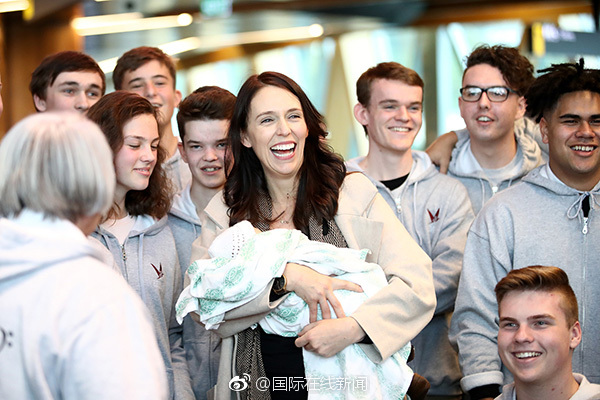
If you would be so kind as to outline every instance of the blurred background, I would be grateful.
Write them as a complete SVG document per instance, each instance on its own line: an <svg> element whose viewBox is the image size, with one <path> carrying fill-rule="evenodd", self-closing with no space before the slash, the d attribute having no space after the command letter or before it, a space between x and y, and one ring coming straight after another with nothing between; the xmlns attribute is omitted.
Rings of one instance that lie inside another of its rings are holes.
<svg viewBox="0 0 600 400"><path fill-rule="evenodd" d="M367 145L363 129L354 120L352 108L356 102L355 81L364 70L382 61L397 61L417 71L425 80L424 125L413 147L421 149L442 133L465 126L458 111L458 97L465 57L479 44L501 44L518 47L538 69L584 56L588 67L600 68L599 0L586 1L434 0L54 0L0 0L0 70L3 86L4 112L0 120L0 137L17 121L35 111L28 88L32 71L46 55L63 50L82 50L97 60L107 75L107 93L112 91L112 70L118 57L131 48L143 45L160 47L178 60L177 87L185 96L201 85L219 85L236 94L244 80L251 74L271 70L287 74L299 83L326 119L333 147L346 158L365 154Z"/></svg>

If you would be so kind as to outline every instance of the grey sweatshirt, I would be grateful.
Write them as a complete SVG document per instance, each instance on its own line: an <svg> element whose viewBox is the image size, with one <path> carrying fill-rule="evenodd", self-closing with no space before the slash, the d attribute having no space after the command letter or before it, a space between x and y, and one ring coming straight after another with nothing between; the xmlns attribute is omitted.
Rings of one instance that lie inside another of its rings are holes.
<svg viewBox="0 0 600 400"><path fill-rule="evenodd" d="M221 338L213 331L208 331L200 324L196 322L189 315L184 318L183 325L183 342L193 390L197 400L207 399L207 393L217 382L218 367L221 347ZM201 224L190 194L191 184L188 184L181 193L175 196L172 207L168 215L168 224L173 234L180 262L182 283L188 267L191 263L191 248L193 241L201 234Z"/></svg>
<svg viewBox="0 0 600 400"><path fill-rule="evenodd" d="M182 327L176 322L174 306L182 289L181 273L174 240L166 216L157 221L148 216L138 216L132 230L122 246L114 235L100 227L91 235L104 245L112 254L121 273L128 283L140 296L150 311L159 345L167 371L171 399L194 399L182 341Z"/></svg>
<svg viewBox="0 0 600 400"><path fill-rule="evenodd" d="M72 399L93 400L167 400L167 378L148 311L139 298L121 277L100 261L100 253L74 224L66 220L45 218L41 213L25 210L17 217L8 219L0 218L0 399L7 400L37 399L44 400Z"/></svg>
<svg viewBox="0 0 600 400"><path fill-rule="evenodd" d="M474 221L468 236L455 310L451 325L450 340L458 345L461 367L465 376L461 382L463 389L467 390L489 384L509 383L511 377L501 364L497 351L498 314L494 290L495 284L511 270L533 265L556 266L566 271L579 303L579 317L583 332L582 342L574 352L573 367L575 372L583 373L591 382L600 383L600 347L597 342L600 335L600 320L598 316L600 292L600 267L600 183L589 194L593 200L588 219L584 218L581 204L586 194L565 185L554 176L548 167L544 165L535 169L524 178L521 183L497 195L488 202Z"/></svg>
<svg viewBox="0 0 600 400"><path fill-rule="evenodd" d="M448 339L449 323L455 301L467 232L474 217L467 192L463 185L455 179L439 173L425 152L413 151L413 165L405 183L392 192L379 181L369 177L380 193L413 238L433 261L433 275L436 293L437 305L433 319L412 342L415 347L415 359L410 363L413 370L427 378L431 384L430 395L454 396L462 393L459 383L461 377L456 350L452 348ZM358 164L365 158L359 157L346 162L348 171L363 171Z"/></svg>
<svg viewBox="0 0 600 400"><path fill-rule="evenodd" d="M452 157L447 174L460 180L468 191L475 215L477 215L485 203L497 192L507 188L516 183L534 168L544 163L547 158L540 149L540 145L536 142L540 139L539 129L535 123L525 117L515 122L514 130L517 146L517 153L511 163L495 172L496 177L500 179L497 184L493 184L475 158L471 151L470 137L466 129L456 131L458 141L452 153Z"/></svg>
<svg viewBox="0 0 600 400"><path fill-rule="evenodd" d="M579 389L567 400L596 400L600 399L600 385L590 383L586 378L586 377L580 374L574 373L573 376L579 385ZM512 383L504 386L501 395L494 400L518 400L516 397L515 385Z"/></svg>

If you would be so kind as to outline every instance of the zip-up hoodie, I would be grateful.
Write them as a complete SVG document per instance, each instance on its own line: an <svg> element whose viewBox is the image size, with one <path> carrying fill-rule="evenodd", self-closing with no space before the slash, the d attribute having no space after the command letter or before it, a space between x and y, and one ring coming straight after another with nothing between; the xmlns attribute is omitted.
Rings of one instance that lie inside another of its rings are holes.
<svg viewBox="0 0 600 400"><path fill-rule="evenodd" d="M160 399L167 399L167 379L148 311L139 298L121 277L100 261L101 256L79 229L67 220L43 218L43 214L25 210L18 217L0 220L0 398L5 399Z"/></svg>
<svg viewBox="0 0 600 400"><path fill-rule="evenodd" d="M459 181L438 172L426 153L412 150L413 164L408 177L404 184L392 191L380 182L367 175L413 238L433 261L433 274L437 301L437 305L433 319L412 342L415 347L415 358L410 364L414 371L426 377L431 384L430 395L453 396L462 394L459 383L462 376L459 369L457 352L451 347L448 337L448 330L457 290L467 232L474 217L466 189ZM348 171L359 171L365 173L358 165L365 157L359 157L346 162Z"/></svg>
<svg viewBox="0 0 600 400"><path fill-rule="evenodd" d="M218 367L221 347L221 338L213 331L208 331L200 324L196 322L189 315L184 318L183 325L183 342L193 390L197 400L207 399L207 393L217 382ZM188 266L191 264L191 247L194 240L200 236L201 224L191 197L191 184L188 184L181 193L175 196L171 209L168 215L168 224L174 236L180 264L183 283Z"/></svg>
<svg viewBox="0 0 600 400"><path fill-rule="evenodd" d="M517 142L517 150L516 159L518 170L513 170L510 165L504 168L505 175L497 186L492 185L472 153L470 138L466 129L456 131L458 141L452 153L452 158L449 165L448 175L459 179L467 189L475 215L477 215L485 203L497 192L505 189L518 182L533 169L545 162L544 155L535 139L536 135L537 124L526 118L522 118L514 124L515 137Z"/></svg>
<svg viewBox="0 0 600 400"><path fill-rule="evenodd" d="M600 383L600 347L597 342L600 335L600 321L598 317L600 292L600 267L600 182L589 192L581 192L567 186L556 178L548 166L544 165L533 170L517 185L497 195L486 204L474 222L468 236L455 311L451 325L450 340L458 345L462 370L465 376L461 382L463 389L468 390L485 385L510 383L510 373L502 367L497 351L498 313L494 289L496 283L511 270L533 265L555 266L565 270L579 302L579 316L583 334L582 342L575 350L573 360L573 370L586 376L591 382ZM582 203L587 194L591 199L588 219L583 216Z"/></svg>
<svg viewBox="0 0 600 400"><path fill-rule="evenodd" d="M129 284L140 296L150 311L159 345L167 371L171 399L193 399L189 375L182 340L182 327L176 322L174 306L182 289L181 273L173 236L167 224L166 216L157 221L151 217L145 215L137 217L133 228L122 246L114 235L100 226L92 235L104 245L113 255L122 275Z"/></svg>

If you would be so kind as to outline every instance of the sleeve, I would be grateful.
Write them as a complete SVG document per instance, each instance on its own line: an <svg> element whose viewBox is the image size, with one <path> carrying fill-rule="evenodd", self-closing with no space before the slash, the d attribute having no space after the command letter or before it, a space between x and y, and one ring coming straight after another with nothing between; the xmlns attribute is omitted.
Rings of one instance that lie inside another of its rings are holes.
<svg viewBox="0 0 600 400"><path fill-rule="evenodd" d="M481 386L503 383L503 374L501 370L501 362L497 350L498 312L494 289L498 281L512 269L512 223L509 215L499 207L493 207L499 202L489 202L476 219L468 235L464 257L463 268L460 279L455 309L451 323L450 341L458 347L460 364L464 377L460 382L465 392Z"/></svg>
<svg viewBox="0 0 600 400"><path fill-rule="evenodd" d="M122 399L141 400L164 400L168 398L168 385L164 363L159 350L149 312L134 292L124 284L113 285L110 290L110 300L101 293L96 293L95 297L103 306L89 309L87 318L69 326L61 336L63 345L70 346L66 349L70 361L64 364L62 390L65 399L76 400L118 400ZM93 287L88 295L94 292Z"/></svg>
<svg viewBox="0 0 600 400"><path fill-rule="evenodd" d="M467 191L462 184L456 182L454 189L447 194L447 199L444 218L440 221L443 225L437 237L433 237L430 255L432 259L433 276L437 303L435 314L442 314L454 309L462 265L465 246L469 229L473 221L474 216Z"/></svg>
<svg viewBox="0 0 600 400"><path fill-rule="evenodd" d="M417 335L431 320L436 304L432 273L431 260L412 238L390 208L380 194L376 193L364 216L370 221L374 222L373 227L379 227L379 234L369 229L367 224L357 223L353 232L344 232L345 238L354 237L350 242L355 242L361 249L363 241L372 241L372 236L380 238L380 244L375 262L381 266L385 273L389 284L360 306L352 316L359 324L372 341L374 345L360 345L372 361L381 362L399 350Z"/></svg>
<svg viewBox="0 0 600 400"><path fill-rule="evenodd" d="M179 295L182 291L182 283L180 265L175 252L175 260L172 266L174 273L174 281L168 333L174 381L175 399L179 400L183 400L187 399L191 400L195 399L191 384L190 374L188 369L185 351L183 344L183 326L178 323L176 319L175 305Z"/></svg>

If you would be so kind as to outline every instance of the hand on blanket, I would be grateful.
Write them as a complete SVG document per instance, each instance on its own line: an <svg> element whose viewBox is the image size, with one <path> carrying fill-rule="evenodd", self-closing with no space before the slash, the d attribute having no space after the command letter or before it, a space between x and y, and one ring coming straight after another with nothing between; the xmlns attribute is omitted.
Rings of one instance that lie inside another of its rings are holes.
<svg viewBox="0 0 600 400"><path fill-rule="evenodd" d="M350 317L336 319L320 320L304 327L295 343L296 347L303 347L307 350L318 354L324 357L332 357L348 346L358 342L364 338L365 333L356 320Z"/></svg>
<svg viewBox="0 0 600 400"><path fill-rule="evenodd" d="M307 267L294 263L288 263L284 271L287 282L287 290L292 291L301 298L308 304L310 313L309 321L314 323L317 319L317 314L318 306L320 306L323 319L331 319L330 303L338 319L346 316L339 301L335 295L334 290L343 289L358 292L363 292L362 288L358 284L324 275L319 273Z"/></svg>

